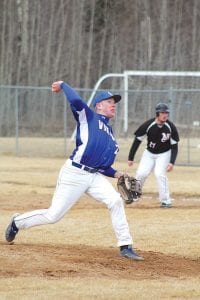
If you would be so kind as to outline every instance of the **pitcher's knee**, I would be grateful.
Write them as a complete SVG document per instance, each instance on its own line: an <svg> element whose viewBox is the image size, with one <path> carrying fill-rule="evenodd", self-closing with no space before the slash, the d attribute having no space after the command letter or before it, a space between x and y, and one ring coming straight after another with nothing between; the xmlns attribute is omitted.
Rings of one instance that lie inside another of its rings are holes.
<svg viewBox="0 0 200 300"><path fill-rule="evenodd" d="M51 224L57 223L57 222L63 217L59 215L54 213L53 214L49 212L47 212L46 217L48 219L48 223Z"/></svg>
<svg viewBox="0 0 200 300"><path fill-rule="evenodd" d="M136 174L135 178L136 178L138 181L139 179L142 184L143 185L145 181L149 174L143 173L139 173L141 174Z"/></svg>
<svg viewBox="0 0 200 300"><path fill-rule="evenodd" d="M120 207L122 204L123 206L123 201L120 195L116 195L118 196L113 199L112 200L109 206L109 210L110 209L117 206Z"/></svg>

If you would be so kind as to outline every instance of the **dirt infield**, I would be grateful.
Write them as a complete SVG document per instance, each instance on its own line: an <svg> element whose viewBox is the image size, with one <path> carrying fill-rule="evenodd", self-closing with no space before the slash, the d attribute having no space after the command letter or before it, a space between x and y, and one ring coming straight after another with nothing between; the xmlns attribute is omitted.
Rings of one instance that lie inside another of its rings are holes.
<svg viewBox="0 0 200 300"><path fill-rule="evenodd" d="M146 299L198 299L200 295L199 281L200 267L200 258L199 254L200 244L199 234L200 196L196 185L196 194L189 190L187 195L183 197L183 188L175 189L173 208L169 209L160 209L154 180L150 178L141 201L130 206L126 206L127 217L134 237L134 243L138 253L144 256L145 260L141 262L131 261L120 257L111 225L109 214L105 207L85 195L61 221L53 225L42 226L19 232L14 244L10 245L5 242L4 231L11 215L15 212L21 212L48 207L52 196L58 171L62 164L61 160L10 158L1 157L0 162L1 176L1 193L0 197L1 213L1 233L0 246L1 250L0 279L0 299L89 299ZM184 178L184 168L178 169L169 177L172 184L181 182L181 173ZM13 290L4 288L13 283L18 288ZM197 177L199 170L194 168L189 170ZM195 182L191 180L192 190ZM149 287L149 293L145 290Z"/></svg>
<svg viewBox="0 0 200 300"><path fill-rule="evenodd" d="M176 278L185 277L195 277L200 275L200 266L195 259L173 255L169 255L158 252L148 251L138 251L145 257L145 261L139 263L135 261L131 262L120 257L117 249L98 247L83 245L48 245L50 244L35 245L30 243L17 245L6 245L1 241L1 254L4 260L0 276L4 278L30 276L54 278L71 277L77 276L82 277L90 277L95 278L104 277L126 279L132 280L133 278L138 280L153 279L164 277L172 277Z"/></svg>

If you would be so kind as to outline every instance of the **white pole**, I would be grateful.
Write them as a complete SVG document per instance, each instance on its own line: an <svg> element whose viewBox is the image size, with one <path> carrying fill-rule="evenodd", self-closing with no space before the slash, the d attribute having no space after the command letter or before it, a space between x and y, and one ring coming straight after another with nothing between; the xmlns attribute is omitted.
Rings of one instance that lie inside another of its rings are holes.
<svg viewBox="0 0 200 300"><path fill-rule="evenodd" d="M124 132L127 132L128 128L128 76L155 76L161 77L165 76L180 77L200 77L200 72L182 71L145 71L129 70L125 70L123 74L119 73L110 73L106 74L101 77L100 78L95 85L94 89L87 103L89 107L91 103L93 98L101 83L106 79L110 77L124 77L125 82L124 83L125 90L124 95L125 99L124 100ZM74 139L76 133L75 129L70 139Z"/></svg>
<svg viewBox="0 0 200 300"><path fill-rule="evenodd" d="M184 71L141 71L131 70L127 70L123 72L130 76L161 76L161 77L165 76L169 76L176 77L174 76L181 77L200 77L200 72Z"/></svg>

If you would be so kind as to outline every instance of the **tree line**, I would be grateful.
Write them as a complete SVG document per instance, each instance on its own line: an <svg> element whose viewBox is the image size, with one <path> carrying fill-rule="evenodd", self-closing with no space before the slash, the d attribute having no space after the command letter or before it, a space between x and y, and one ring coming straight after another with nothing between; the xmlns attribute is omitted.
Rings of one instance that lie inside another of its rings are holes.
<svg viewBox="0 0 200 300"><path fill-rule="evenodd" d="M99 77L106 73L119 72L126 70L145 70L198 71L200 64L200 54L199 50L200 42L200 0L195 0L56 0L0 0L0 85L16 85L49 86L53 80L62 79L77 87L92 88ZM111 88L116 88L119 82L113 78L109 84Z"/></svg>

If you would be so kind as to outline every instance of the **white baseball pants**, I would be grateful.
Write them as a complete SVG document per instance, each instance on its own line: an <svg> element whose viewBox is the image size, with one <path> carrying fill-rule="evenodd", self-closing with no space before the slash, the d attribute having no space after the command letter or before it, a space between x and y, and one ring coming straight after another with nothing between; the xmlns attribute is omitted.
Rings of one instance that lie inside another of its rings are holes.
<svg viewBox="0 0 200 300"><path fill-rule="evenodd" d="M125 213L123 201L120 196L120 194L116 191L112 185L105 177L105 176L99 173L90 173L81 169L79 169L71 165L71 160L67 160L61 169L58 177L57 184L51 205L48 209L42 209L22 214L16 217L15 222L18 229L23 229L41 225L49 224L58 222L77 201L83 193L86 193L94 198L98 201L104 203L108 208L110 212L113 228L118 242L117 246L130 245L133 243Z"/></svg>
<svg viewBox="0 0 200 300"><path fill-rule="evenodd" d="M170 161L171 150L168 151L163 153L158 154L154 154L145 149L141 158L138 168L136 172L136 179L141 180L142 185L144 184L145 180L148 176L153 170L157 181L159 192L159 199L161 203L163 203L170 204L171 202L168 183L168 179L166 175L166 170L168 165Z"/></svg>

